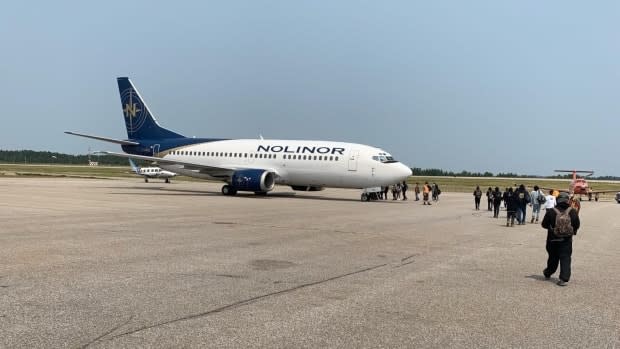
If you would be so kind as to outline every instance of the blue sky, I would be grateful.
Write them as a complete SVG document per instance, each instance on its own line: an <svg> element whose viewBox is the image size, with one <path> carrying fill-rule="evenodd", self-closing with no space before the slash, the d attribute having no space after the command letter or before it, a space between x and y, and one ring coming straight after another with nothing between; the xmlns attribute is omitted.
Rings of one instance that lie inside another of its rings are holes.
<svg viewBox="0 0 620 349"><path fill-rule="evenodd" d="M0 41L3 45L0 61L0 98L3 124L0 128L0 149L36 149L81 154L91 150L119 150L117 146L62 134L65 129L119 138L126 138L115 77L130 76L161 124L187 136L241 138L318 139L356 142L382 147L411 167L550 175L555 168L593 169L597 175L620 175L620 163L615 159L620 110L620 2L523 1L112 1L101 2L67 1L33 3L11 2L4 4L0 16Z"/></svg>

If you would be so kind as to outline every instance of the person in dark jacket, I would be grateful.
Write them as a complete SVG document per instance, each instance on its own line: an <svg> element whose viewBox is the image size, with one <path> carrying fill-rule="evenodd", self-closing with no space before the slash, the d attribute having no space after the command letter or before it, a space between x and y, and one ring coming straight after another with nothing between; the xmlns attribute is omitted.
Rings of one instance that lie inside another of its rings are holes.
<svg viewBox="0 0 620 349"><path fill-rule="evenodd" d="M516 195L512 188L511 186L505 194L504 192L504 200L506 201L507 213L507 222L506 226L514 226L515 217L518 204L516 198L515 194Z"/></svg>
<svg viewBox="0 0 620 349"><path fill-rule="evenodd" d="M502 194L499 188L495 186L495 189L493 193L493 200L494 214L493 218L498 218L499 216L500 207L502 200Z"/></svg>
<svg viewBox="0 0 620 349"><path fill-rule="evenodd" d="M547 230L546 249L548 253L548 257L547 266L543 272L545 279L549 279L556 271L559 263L560 267L559 281L556 283L560 286L566 286L570 279L571 273L572 236L566 237L559 237L554 233L554 229L557 215L564 212L570 208L569 214L574 235L576 235L580 225L580 220L577 211L570 207L570 198L568 193L563 192L558 195L556 209L547 209L542 221L541 226Z"/></svg>
<svg viewBox="0 0 620 349"><path fill-rule="evenodd" d="M401 200L407 200L407 198L406 193L408 189L408 185L406 181L403 181L401 187L403 199Z"/></svg>
<svg viewBox="0 0 620 349"><path fill-rule="evenodd" d="M522 183L515 192L514 194L518 204L517 209L517 217L518 224L523 225L525 224L527 205L531 201L530 196L528 192Z"/></svg>
<svg viewBox="0 0 620 349"><path fill-rule="evenodd" d="M479 186L477 186L473 193L473 194L475 201L475 210L479 210L480 202L482 194L482 191L481 191Z"/></svg>

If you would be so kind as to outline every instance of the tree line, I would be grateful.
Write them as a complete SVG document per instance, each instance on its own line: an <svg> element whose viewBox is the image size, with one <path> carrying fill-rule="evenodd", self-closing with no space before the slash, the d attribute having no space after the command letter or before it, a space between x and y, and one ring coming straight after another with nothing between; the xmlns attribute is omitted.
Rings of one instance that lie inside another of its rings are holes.
<svg viewBox="0 0 620 349"><path fill-rule="evenodd" d="M21 150L0 150L0 162L9 163L44 164L60 164L83 165L88 165L89 161L95 161L102 165L126 166L128 163L127 159L119 157L107 155L74 155L45 151ZM572 174L566 174L542 177L540 176L524 175L508 172L494 174L488 171L484 172L472 172L464 170L457 172L433 168L424 169L416 167L411 169L414 176L430 176L463 177L489 177L512 178L536 178L534 177L549 178L568 179L572 178ZM609 180L620 180L620 177L612 176L601 176L599 177L587 177L592 179ZM144 162L137 161L139 164Z"/></svg>
<svg viewBox="0 0 620 349"><path fill-rule="evenodd" d="M7 163L38 164L60 164L83 165L88 165L89 161L95 161L102 165L114 165L123 166L128 165L127 159L108 155L73 155L54 152L44 151L20 150L0 150L0 162Z"/></svg>

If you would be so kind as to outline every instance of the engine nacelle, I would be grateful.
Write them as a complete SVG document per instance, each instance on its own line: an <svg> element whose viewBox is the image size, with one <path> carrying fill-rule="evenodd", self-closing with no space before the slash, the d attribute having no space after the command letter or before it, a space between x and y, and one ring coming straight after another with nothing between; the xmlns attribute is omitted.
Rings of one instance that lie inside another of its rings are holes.
<svg viewBox="0 0 620 349"><path fill-rule="evenodd" d="M243 170L238 170L233 173L230 185L237 191L267 192L273 190L275 186L275 173L259 169L245 169Z"/></svg>

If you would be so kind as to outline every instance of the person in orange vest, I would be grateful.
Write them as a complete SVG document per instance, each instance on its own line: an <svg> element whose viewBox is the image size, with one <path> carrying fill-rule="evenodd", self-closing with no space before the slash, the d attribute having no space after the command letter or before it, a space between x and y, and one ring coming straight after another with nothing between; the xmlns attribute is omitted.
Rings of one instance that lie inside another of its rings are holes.
<svg viewBox="0 0 620 349"><path fill-rule="evenodd" d="M429 201L429 197L431 190L431 188L427 181L426 181L423 187L423 204L426 205L431 205L431 203Z"/></svg>

